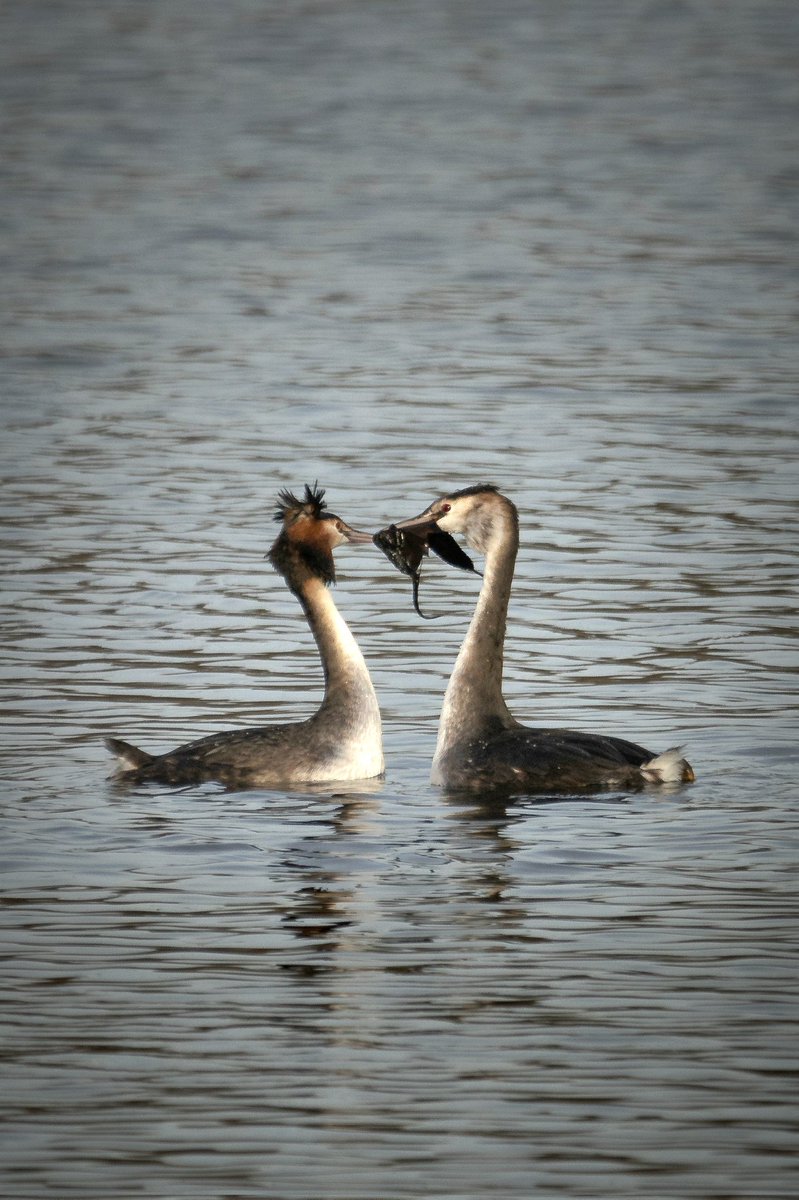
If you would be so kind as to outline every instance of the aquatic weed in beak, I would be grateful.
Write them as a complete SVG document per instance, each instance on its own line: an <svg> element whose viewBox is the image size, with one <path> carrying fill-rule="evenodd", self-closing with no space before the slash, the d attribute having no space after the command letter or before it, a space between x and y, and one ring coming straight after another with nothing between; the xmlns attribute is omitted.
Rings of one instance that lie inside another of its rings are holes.
<svg viewBox="0 0 799 1200"><path fill-rule="evenodd" d="M427 528L418 530L402 529L393 524L374 535L373 541L384 553L396 568L411 578L413 587L413 606L418 615L424 619L435 619L435 614L427 615L421 611L418 597L421 574L421 562L431 549L444 561L461 569L478 573L471 559L450 535L431 522Z"/></svg>

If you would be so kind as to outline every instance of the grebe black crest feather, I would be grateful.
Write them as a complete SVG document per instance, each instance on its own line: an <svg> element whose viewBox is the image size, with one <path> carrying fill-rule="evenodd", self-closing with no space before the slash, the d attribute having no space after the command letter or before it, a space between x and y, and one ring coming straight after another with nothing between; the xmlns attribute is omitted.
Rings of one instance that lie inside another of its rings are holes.
<svg viewBox="0 0 799 1200"><path fill-rule="evenodd" d="M300 500L294 493L287 489L283 489L279 492L275 520L288 523L303 515L319 519L327 506L324 500L325 489L318 486L316 481L313 486L305 485L305 492L304 499Z"/></svg>
<svg viewBox="0 0 799 1200"><path fill-rule="evenodd" d="M486 492L493 493L497 493L499 489L496 485L486 482L482 482L451 493L447 493L446 499L454 499Z"/></svg>

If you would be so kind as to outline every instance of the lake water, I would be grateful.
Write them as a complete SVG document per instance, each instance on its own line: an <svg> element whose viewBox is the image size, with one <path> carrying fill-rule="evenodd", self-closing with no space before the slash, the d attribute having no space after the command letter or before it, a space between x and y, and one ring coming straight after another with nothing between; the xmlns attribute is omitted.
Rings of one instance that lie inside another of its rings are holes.
<svg viewBox="0 0 799 1200"><path fill-rule="evenodd" d="M10 1200L126 1197L369 1200L793 1196L797 1194L797 441L797 213L799 8L788 0L547 2L140 2L32 0L5 8L2 19L3 428L2 1053L0 1184ZM158 751L215 730L307 716L322 695L318 659L298 606L263 557L275 535L274 495L319 478L333 510L362 529L414 514L442 491L493 480L519 505L523 533L506 652L506 695L520 719L618 733L658 750L684 742L698 782L678 792L491 804L448 797L427 783L441 698L480 583L435 561L425 567L422 600L437 622L414 616L409 582L368 546L340 551L336 599L366 653L384 713L386 779L343 791L123 790L109 781L108 733Z"/></svg>

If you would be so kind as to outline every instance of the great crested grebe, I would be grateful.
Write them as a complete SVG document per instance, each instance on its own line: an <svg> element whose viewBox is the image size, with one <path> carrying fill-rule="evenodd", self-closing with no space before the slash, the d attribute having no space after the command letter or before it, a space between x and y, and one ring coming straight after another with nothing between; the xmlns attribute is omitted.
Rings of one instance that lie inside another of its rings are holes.
<svg viewBox="0 0 799 1200"><path fill-rule="evenodd" d="M283 527L268 556L302 606L318 648L324 671L325 693L318 711L307 720L219 733L186 744L156 757L117 739L107 739L106 744L119 760L118 777L132 782L155 781L179 786L213 779L231 787L328 782L370 778L382 774L384 767L380 711L368 669L353 635L336 608L327 586L335 581L333 550L344 544L372 543L372 534L357 531L326 509L323 489L306 487L303 501L286 490L279 492L277 517Z"/></svg>
<svg viewBox="0 0 799 1200"><path fill-rule="evenodd" d="M485 555L484 577L476 607L445 692L431 777L433 782L452 789L498 789L515 792L582 792L692 781L695 773L676 747L657 756L638 745L612 736L559 729L524 726L511 715L502 694L503 653L508 605L519 541L517 509L493 484L478 484L439 498L418 517L392 525L392 541L409 535L415 542L433 530L463 534L468 545Z"/></svg>

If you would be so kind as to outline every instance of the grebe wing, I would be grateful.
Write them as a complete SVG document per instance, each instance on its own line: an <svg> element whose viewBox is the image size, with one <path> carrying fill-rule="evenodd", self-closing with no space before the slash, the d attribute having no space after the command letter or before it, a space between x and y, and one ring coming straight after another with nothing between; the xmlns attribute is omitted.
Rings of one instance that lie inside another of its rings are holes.
<svg viewBox="0 0 799 1200"><path fill-rule="evenodd" d="M151 780L165 783L186 784L215 779L229 784L247 776L249 772L262 766L265 751L278 762L285 762L287 777L298 747L303 741L302 729L309 722L298 722L217 733L185 744L164 754L155 756L127 771L122 775L140 782Z"/></svg>
<svg viewBox="0 0 799 1200"><path fill-rule="evenodd" d="M562 729L513 727L473 741L447 758L446 777L448 786L493 789L519 793L532 792L582 793L617 788L641 788L646 781L639 768L652 759L651 753L637 745L622 739Z"/></svg>

